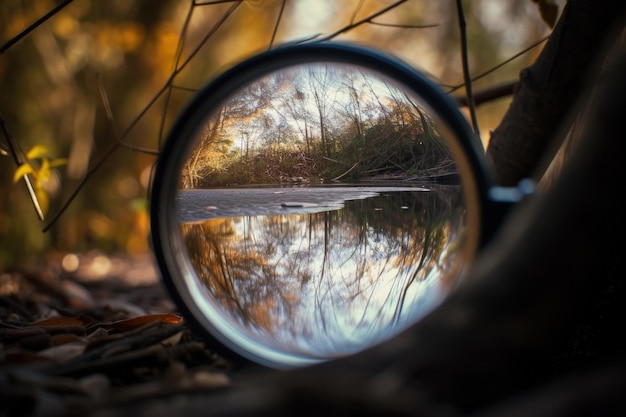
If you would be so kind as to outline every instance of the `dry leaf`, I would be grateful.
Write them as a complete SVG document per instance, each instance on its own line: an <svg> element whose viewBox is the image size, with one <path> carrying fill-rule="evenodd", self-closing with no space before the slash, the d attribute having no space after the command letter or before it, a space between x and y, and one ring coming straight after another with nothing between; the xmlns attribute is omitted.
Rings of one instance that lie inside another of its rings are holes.
<svg viewBox="0 0 626 417"><path fill-rule="evenodd" d="M98 326L108 330L121 331L126 331L133 330L151 323L160 322L164 324L176 324L182 322L183 318L177 315L167 313L169 314L155 314L142 316L110 323L103 323Z"/></svg>
<svg viewBox="0 0 626 417"><path fill-rule="evenodd" d="M50 341L50 346L58 346L63 344L72 343L80 343L78 342L86 343L84 339L72 333L63 333L61 334L56 334L51 336Z"/></svg>

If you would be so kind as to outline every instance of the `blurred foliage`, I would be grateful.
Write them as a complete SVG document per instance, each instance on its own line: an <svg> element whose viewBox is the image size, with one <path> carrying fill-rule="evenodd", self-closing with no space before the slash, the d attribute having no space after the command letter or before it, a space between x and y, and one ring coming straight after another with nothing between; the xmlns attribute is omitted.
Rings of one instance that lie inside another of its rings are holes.
<svg viewBox="0 0 626 417"><path fill-rule="evenodd" d="M24 150L43 145L52 159L67 158L67 165L47 172L46 195L51 200L47 218L41 224L22 185L12 183L17 167L11 156L0 156L0 266L61 252L81 252L96 248L106 252L144 253L149 250L147 202L151 170L168 128L194 91L225 68L250 55L284 42L322 40L355 41L393 53L433 77L446 91L463 84L456 10L454 0L393 2L388 0L289 0L207 1L203 4L190 1L110 0L74 0L19 40L15 37L59 3L49 0L14 0L0 2L0 114L14 143ZM465 11L470 45L469 56L473 74L482 74L545 36L549 30L533 1L505 2L497 0L465 1ZM516 79L519 70L534 60L539 47L475 82L474 90ZM480 106L478 114L484 142L508 106L509 97ZM397 3L401 3L366 23L363 19ZM72 204L50 225L50 221L70 198ZM5 137L0 137L0 150L7 148Z"/></svg>

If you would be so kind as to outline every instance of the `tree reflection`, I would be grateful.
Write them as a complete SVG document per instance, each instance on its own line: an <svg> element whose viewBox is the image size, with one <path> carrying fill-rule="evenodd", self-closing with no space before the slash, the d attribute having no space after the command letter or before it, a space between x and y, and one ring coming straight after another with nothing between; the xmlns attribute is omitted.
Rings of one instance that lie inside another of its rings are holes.
<svg viewBox="0 0 626 417"><path fill-rule="evenodd" d="M462 243L465 210L461 190L457 187L451 186L428 192L392 192L366 199L346 201L343 209L321 212L223 218L181 225L190 260L198 275L225 314L245 328L254 337L266 337L271 343L314 352L321 355L347 353L369 342L380 340L390 333L411 323L435 303L452 283L447 281L447 271L461 261L461 255L452 249Z"/></svg>

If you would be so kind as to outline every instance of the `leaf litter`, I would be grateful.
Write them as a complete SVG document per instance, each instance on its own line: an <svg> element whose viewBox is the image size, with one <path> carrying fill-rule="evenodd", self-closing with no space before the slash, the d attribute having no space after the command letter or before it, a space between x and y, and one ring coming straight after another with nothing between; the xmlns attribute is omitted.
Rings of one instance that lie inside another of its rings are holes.
<svg viewBox="0 0 626 417"><path fill-rule="evenodd" d="M81 256L81 267L69 271L63 268L60 256L37 265L8 268L0 273L0 415L40 416L80 414L96 409L191 392L222 389L229 386L237 365L220 356L190 330L159 282L151 258L109 257L95 253ZM104 273L92 262L107 266Z"/></svg>

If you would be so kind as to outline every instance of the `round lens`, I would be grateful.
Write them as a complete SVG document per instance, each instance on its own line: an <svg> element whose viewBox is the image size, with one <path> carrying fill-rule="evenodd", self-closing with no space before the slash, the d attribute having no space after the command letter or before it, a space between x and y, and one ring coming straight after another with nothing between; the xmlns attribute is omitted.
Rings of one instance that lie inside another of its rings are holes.
<svg viewBox="0 0 626 417"><path fill-rule="evenodd" d="M256 56L226 72L200 92L175 124L158 163L152 195L153 244L167 286L185 316L218 347L255 362L280 369L302 366L355 353L396 335L435 308L462 281L478 247L481 227L480 210L485 188L483 154L460 113L439 89L413 69L386 55L350 45L318 44L278 49Z"/></svg>

